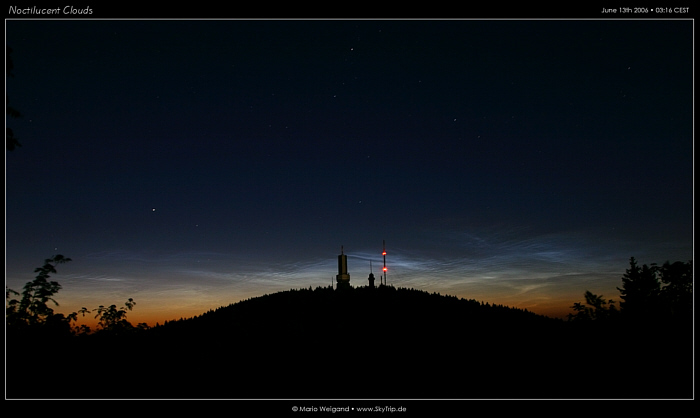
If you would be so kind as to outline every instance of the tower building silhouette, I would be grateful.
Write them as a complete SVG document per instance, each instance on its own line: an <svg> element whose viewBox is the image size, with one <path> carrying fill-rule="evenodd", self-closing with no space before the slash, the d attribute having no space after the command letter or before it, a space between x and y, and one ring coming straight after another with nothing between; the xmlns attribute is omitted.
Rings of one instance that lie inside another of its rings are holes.
<svg viewBox="0 0 700 418"><path fill-rule="evenodd" d="M336 276L336 290L350 288L350 274L348 273L347 256L344 252L344 247L341 245L341 253L338 257L338 273ZM382 271L383 275L380 275L380 287L386 286L386 276L387 272L386 259L386 248L383 240L383 248L382 252L383 260L383 266ZM372 262L370 259L370 272L368 278L368 287L371 289L375 289L375 277L372 270Z"/></svg>
<svg viewBox="0 0 700 418"><path fill-rule="evenodd" d="M344 289L350 287L350 276L347 270L347 257L344 253L342 245L341 247L341 253L338 257L338 274L336 277L337 285L337 289Z"/></svg>

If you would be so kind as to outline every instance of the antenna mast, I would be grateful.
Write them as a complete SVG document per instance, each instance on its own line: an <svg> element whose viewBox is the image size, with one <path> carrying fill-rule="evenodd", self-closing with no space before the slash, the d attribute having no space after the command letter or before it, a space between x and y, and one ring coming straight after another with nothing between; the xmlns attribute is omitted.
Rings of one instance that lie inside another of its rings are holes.
<svg viewBox="0 0 700 418"><path fill-rule="evenodd" d="M383 267L384 279L384 284L385 286L387 282L386 281L387 270L386 263L386 255L385 242L383 239L383 254L382 252L384 265Z"/></svg>

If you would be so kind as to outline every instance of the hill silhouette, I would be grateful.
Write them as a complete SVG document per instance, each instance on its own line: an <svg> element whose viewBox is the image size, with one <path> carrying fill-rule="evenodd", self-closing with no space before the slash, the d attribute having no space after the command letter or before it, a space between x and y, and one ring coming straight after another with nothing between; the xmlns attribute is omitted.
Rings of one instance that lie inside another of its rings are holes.
<svg viewBox="0 0 700 418"><path fill-rule="evenodd" d="M636 331L565 322L518 309L415 290L383 286L336 290L325 288L291 290L257 297L216 309L193 318L177 320L133 334L120 336L98 335L13 345L8 352L8 397L34 398L281 399L364 399L645 398L684 397L692 386L692 345L670 330L644 334ZM649 367L651 359L663 352L663 367Z"/></svg>

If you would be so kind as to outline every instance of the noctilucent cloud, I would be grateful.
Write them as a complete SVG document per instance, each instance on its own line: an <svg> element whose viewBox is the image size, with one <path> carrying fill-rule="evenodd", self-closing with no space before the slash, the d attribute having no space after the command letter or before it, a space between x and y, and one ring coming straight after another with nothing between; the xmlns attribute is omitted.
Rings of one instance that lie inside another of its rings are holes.
<svg viewBox="0 0 700 418"><path fill-rule="evenodd" d="M337 256L344 247L352 286L366 286L371 264L376 277L381 271L382 240L386 240L389 284L526 309L549 316L565 317L587 289L615 300L630 256L645 264L690 260L693 256L693 22L689 20L97 20L11 20L6 20L6 45L12 48L13 76L5 78L8 101L23 117L5 119L22 146L6 153L6 286L19 291L44 259L60 253L74 261L58 266L58 313L136 300L128 320L152 324L195 315L244 299L283 290L331 285L337 272Z"/></svg>

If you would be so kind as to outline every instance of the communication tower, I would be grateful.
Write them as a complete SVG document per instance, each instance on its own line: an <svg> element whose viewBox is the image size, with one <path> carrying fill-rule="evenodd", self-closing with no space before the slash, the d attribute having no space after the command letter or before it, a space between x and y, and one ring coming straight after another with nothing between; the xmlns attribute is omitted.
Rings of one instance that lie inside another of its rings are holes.
<svg viewBox="0 0 700 418"><path fill-rule="evenodd" d="M384 265L383 266L383 284L385 285L387 284L386 279L387 274L386 259L386 255L385 242L383 239L383 253L382 251Z"/></svg>
<svg viewBox="0 0 700 418"><path fill-rule="evenodd" d="M347 257L344 253L342 245L341 247L341 253L338 257L338 274L336 277L337 285L337 289L346 288L350 288L350 276L347 271Z"/></svg>

